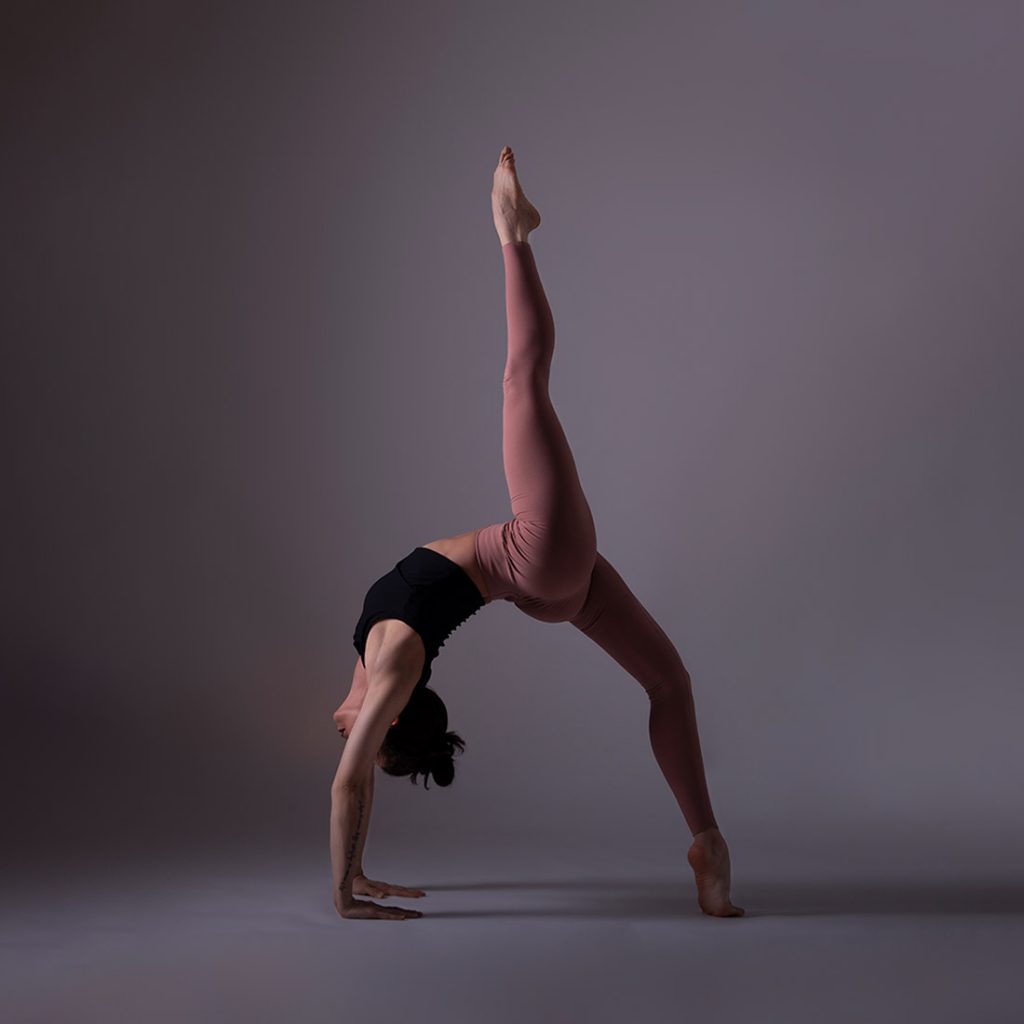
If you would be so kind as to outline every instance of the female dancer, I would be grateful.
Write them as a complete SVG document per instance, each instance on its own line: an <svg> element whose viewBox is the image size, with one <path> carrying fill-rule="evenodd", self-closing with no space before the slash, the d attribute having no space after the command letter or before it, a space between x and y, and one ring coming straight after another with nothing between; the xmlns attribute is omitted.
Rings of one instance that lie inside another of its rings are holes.
<svg viewBox="0 0 1024 1024"><path fill-rule="evenodd" d="M419 911L354 899L355 895L419 897L424 891L367 879L361 861L373 797L374 763L391 775L433 775L438 786L452 783L454 752L465 747L457 733L447 731L447 711L438 694L425 686L433 660L448 634L485 604L501 597L542 622L569 622L598 644L644 688L650 701L649 736L653 752L693 836L687 859L694 872L699 908L711 916L740 916L745 912L730 901L730 855L713 813L705 779L690 678L674 645L596 546L595 527L570 448L547 391L554 346L554 323L527 236L542 220L521 189L511 149L503 147L493 178L492 209L504 261L508 347L503 383L503 458L513 519L417 547L369 588L354 636L357 658L350 692L333 717L346 743L332 787L331 848L335 906L342 917L397 919L423 916Z"/></svg>

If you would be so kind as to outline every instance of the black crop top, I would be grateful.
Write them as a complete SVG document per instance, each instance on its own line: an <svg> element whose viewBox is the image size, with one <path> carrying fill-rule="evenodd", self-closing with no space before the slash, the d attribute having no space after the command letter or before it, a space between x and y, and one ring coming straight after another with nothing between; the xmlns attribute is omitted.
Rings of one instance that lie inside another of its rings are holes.
<svg viewBox="0 0 1024 1024"><path fill-rule="evenodd" d="M477 586L461 566L435 550L420 546L396 563L395 567L372 584L365 595L362 612L354 631L353 642L365 668L365 645L370 626L380 618L395 618L404 621L422 637L426 654L423 671L416 688L426 684L431 674L431 664L450 633L486 603Z"/></svg>

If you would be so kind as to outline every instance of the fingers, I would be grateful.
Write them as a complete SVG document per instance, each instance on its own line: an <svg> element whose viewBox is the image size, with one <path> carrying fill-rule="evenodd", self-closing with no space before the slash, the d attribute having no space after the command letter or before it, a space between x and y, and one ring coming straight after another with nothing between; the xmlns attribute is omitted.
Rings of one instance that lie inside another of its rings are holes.
<svg viewBox="0 0 1024 1024"><path fill-rule="evenodd" d="M357 901L343 907L336 904L336 909L343 918L364 919L404 920L423 917L422 912L406 908L389 906L376 903L368 901Z"/></svg>
<svg viewBox="0 0 1024 1024"><path fill-rule="evenodd" d="M379 904L370 904L381 912L378 917L390 919L403 919L418 918L423 916L422 912L406 908L387 906Z"/></svg>
<svg viewBox="0 0 1024 1024"><path fill-rule="evenodd" d="M371 897L375 899L380 899L395 896L403 898L420 898L428 895L424 890L365 878L364 875L355 880L353 890L355 894Z"/></svg>
<svg viewBox="0 0 1024 1024"><path fill-rule="evenodd" d="M360 894L370 896L376 898L386 898L390 896L395 896L413 898L422 897L426 895L426 891L403 886L391 884L368 887L360 891Z"/></svg>

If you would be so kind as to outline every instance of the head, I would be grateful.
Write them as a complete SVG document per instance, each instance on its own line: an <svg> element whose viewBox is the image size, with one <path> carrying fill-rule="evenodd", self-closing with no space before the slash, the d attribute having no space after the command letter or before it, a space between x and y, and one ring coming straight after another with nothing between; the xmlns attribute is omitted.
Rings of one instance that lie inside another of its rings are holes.
<svg viewBox="0 0 1024 1024"><path fill-rule="evenodd" d="M430 789L427 778L431 775L438 786L450 786L454 778L454 757L465 749L465 743L456 733L447 730L448 718L446 706L438 694L426 685L416 689L396 720L386 734L377 758L377 763L385 773L395 776L409 775L411 783L416 784L418 774L423 776L424 788Z"/></svg>

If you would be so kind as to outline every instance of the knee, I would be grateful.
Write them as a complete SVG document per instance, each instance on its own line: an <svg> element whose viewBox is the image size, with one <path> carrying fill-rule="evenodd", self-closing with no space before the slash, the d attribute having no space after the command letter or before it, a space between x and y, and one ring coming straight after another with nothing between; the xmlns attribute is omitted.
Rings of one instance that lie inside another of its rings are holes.
<svg viewBox="0 0 1024 1024"><path fill-rule="evenodd" d="M655 676L645 683L644 687L651 702L691 701L693 694L690 675L686 669L681 664L676 670Z"/></svg>
<svg viewBox="0 0 1024 1024"><path fill-rule="evenodd" d="M508 359L504 368L503 385L506 389L514 389L518 387L535 387L539 384L544 385L548 384L551 359L543 355L527 355Z"/></svg>

